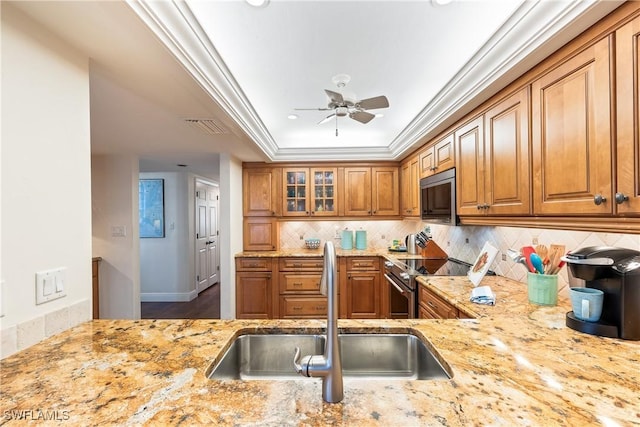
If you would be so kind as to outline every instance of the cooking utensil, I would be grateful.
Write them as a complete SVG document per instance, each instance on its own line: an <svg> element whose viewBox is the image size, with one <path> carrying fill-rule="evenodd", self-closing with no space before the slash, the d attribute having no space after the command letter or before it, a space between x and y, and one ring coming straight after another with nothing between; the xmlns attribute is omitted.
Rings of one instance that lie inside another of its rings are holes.
<svg viewBox="0 0 640 427"><path fill-rule="evenodd" d="M548 256L548 250L547 246L543 244L540 244L535 247L536 254L537 253L542 260L543 264L548 263L548 259L547 254Z"/></svg>
<svg viewBox="0 0 640 427"><path fill-rule="evenodd" d="M530 258L531 254L535 253L535 249L531 246L523 246L521 250L522 255L523 255L526 262L527 268L528 268L530 272L534 273L537 271L536 270L532 263Z"/></svg>
<svg viewBox="0 0 640 427"><path fill-rule="evenodd" d="M534 253L531 253L529 258L531 263L535 269L539 274L544 274L544 268L543 263L541 258L537 253L533 252Z"/></svg>
<svg viewBox="0 0 640 427"><path fill-rule="evenodd" d="M515 250L511 249L508 249L507 252L508 256L516 263L517 263L524 265L528 270L528 266L525 260L523 255L519 252Z"/></svg>
<svg viewBox="0 0 640 427"><path fill-rule="evenodd" d="M558 244L551 244L549 248L549 262L546 270L548 274L556 274L559 269L558 266L565 251L565 246Z"/></svg>

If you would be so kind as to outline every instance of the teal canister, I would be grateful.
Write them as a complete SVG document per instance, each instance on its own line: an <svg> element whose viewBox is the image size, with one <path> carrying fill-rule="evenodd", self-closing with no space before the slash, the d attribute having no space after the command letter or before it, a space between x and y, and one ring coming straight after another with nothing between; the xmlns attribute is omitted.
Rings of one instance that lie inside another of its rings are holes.
<svg viewBox="0 0 640 427"><path fill-rule="evenodd" d="M356 249L359 250L365 250L367 246L366 235L366 231L364 230L357 230L355 234Z"/></svg>
<svg viewBox="0 0 640 427"><path fill-rule="evenodd" d="M353 231L349 230L342 230L341 248L345 250L349 250L353 249Z"/></svg>

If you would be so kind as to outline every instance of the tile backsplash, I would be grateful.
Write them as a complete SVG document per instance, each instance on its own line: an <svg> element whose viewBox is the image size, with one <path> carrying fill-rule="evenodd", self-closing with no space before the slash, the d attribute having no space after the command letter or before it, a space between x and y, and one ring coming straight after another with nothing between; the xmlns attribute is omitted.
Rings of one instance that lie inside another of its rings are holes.
<svg viewBox="0 0 640 427"><path fill-rule="evenodd" d="M518 250L523 246L536 243L548 245L553 243L565 245L567 251L575 250L586 246L604 245L622 247L640 250L640 235L555 230L530 228L474 226L449 226L429 224L414 220L401 221L306 221L282 222L280 226L281 249L292 249L304 247L304 238L320 238L323 242L332 238L339 248L339 236L335 235L346 228L356 230L362 229L367 231L367 248L386 249L394 239L403 239L408 234L422 230L426 225L430 226L434 241L451 257L457 258L471 263L475 260L483 245L488 242L500 250L499 254L491 267L497 274L522 282L526 282L526 270L522 265L516 264L505 254L509 247ZM569 285L578 283L570 274L566 267L559 272L559 287L561 293L566 293Z"/></svg>

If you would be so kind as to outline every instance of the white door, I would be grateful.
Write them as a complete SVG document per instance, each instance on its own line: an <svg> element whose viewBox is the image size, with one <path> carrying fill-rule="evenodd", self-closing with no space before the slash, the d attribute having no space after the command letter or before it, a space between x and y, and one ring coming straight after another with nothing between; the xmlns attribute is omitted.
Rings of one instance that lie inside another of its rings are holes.
<svg viewBox="0 0 640 427"><path fill-rule="evenodd" d="M196 275L197 285L196 289L198 293L206 289L219 281L219 262L218 239L218 208L219 190L217 186L205 183L200 181L196 181L196 193L195 197L196 203Z"/></svg>

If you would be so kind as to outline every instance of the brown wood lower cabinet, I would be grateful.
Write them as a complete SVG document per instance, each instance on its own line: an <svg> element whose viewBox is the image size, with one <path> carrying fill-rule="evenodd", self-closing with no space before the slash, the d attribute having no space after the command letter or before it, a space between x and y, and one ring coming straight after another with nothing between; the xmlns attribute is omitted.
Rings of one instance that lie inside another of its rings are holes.
<svg viewBox="0 0 640 427"><path fill-rule="evenodd" d="M241 319L270 319L275 317L273 306L274 293L275 289L273 277L273 258L236 258L236 318Z"/></svg>
<svg viewBox="0 0 640 427"><path fill-rule="evenodd" d="M92 257L92 295L93 319L99 319L99 272L99 266L101 259L100 257Z"/></svg>
<svg viewBox="0 0 640 427"><path fill-rule="evenodd" d="M345 273L342 280L342 284L341 295L347 296L341 302L340 313L340 317L358 319L371 319L388 317L383 311L385 296L381 285L380 274L380 262L379 257L347 257L343 260Z"/></svg>
<svg viewBox="0 0 640 427"><path fill-rule="evenodd" d="M323 264L323 259L319 257L291 257L279 259L279 317L284 318L326 318L327 312L327 298L320 293L320 286Z"/></svg>
<svg viewBox="0 0 640 427"><path fill-rule="evenodd" d="M470 318L465 312L459 310L453 305L442 298L424 286L419 286L419 318L424 319L451 319Z"/></svg>

